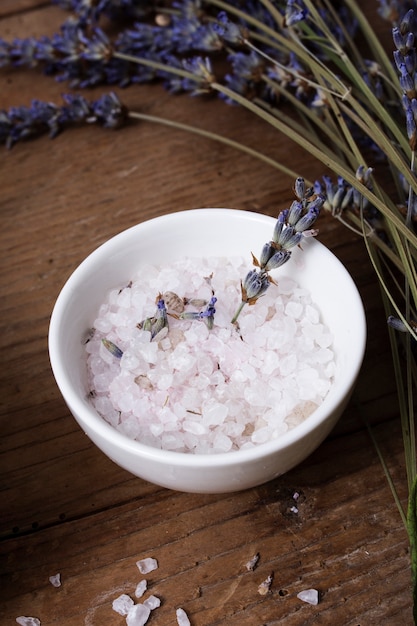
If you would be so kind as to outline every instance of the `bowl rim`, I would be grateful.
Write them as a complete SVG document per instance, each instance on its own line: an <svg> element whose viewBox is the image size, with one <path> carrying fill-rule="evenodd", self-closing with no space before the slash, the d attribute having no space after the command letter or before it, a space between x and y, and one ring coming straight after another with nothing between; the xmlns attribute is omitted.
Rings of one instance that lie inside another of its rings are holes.
<svg viewBox="0 0 417 626"><path fill-rule="evenodd" d="M275 454L293 445L310 434L337 409L341 402L340 398L350 394L362 364L366 346L366 319L362 301L355 283L344 265L328 248L313 237L307 244L321 247L321 252L328 255L344 275L357 299L358 315L361 323L355 327L356 339L356 367L353 368L338 394L333 394L331 389L319 407L305 420L276 439L255 445L253 448L216 453L201 453L179 452L152 447L130 438L105 421L95 410L92 405L87 405L72 384L60 356L59 345L60 322L65 308L86 270L96 265L97 259L133 233L144 231L160 222L167 224L171 221L186 218L187 214L211 216L218 218L222 213L244 219L275 223L275 218L255 212L226 208L204 208L179 211L161 215L139 223L124 230L113 236L95 249L79 264L66 281L57 298L51 314L48 336L49 355L52 371L59 389L69 409L80 426L86 430L87 434L93 433L101 439L129 454L137 454L142 458L174 466L199 467L225 466L245 463Z"/></svg>

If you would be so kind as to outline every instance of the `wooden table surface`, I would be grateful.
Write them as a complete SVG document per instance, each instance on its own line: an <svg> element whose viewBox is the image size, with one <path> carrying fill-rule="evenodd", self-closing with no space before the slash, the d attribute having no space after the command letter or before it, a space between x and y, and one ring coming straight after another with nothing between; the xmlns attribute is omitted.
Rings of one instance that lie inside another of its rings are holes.
<svg viewBox="0 0 417 626"><path fill-rule="evenodd" d="M90 442L69 413L52 376L47 351L48 322L56 297L67 278L89 252L118 232L144 220L170 212L197 207L230 207L275 215L292 200L291 181L270 167L225 146L157 125L136 122L116 132L92 126L74 128L51 140L47 137L19 143L10 151L0 147L1 327L1 520L0 625L14 624L19 615L38 616L43 626L119 626L126 620L111 609L113 599L124 592L131 595L142 577L135 562L150 555L158 560L159 568L146 576L149 590L163 601L148 623L163 626L175 624L175 608L184 607L193 626L239 626L330 624L362 626L412 624L408 540L378 458L361 416L368 418L402 498L406 502L404 459L385 319L377 284L362 241L327 214L319 218L320 239L343 261L357 283L366 308L369 336L365 360L354 397L335 430L313 455L291 472L265 485L235 494L199 495L169 491L135 477L115 465ZM157 84L118 91L129 108L203 126L244 142L282 161L312 180L323 174L320 166L244 110L219 102L170 95ZM0 36L6 39L54 33L63 21L63 10L44 0L2 0L0 4ZM59 103L68 86L43 75L39 69L0 69L0 108L30 104L32 97ZM301 602L296 594L310 587L320 591L320 602L317 607ZM267 595L258 594L258 585L273 573L273 581ZM257 569L249 572L244 565L255 554L260 554ZM60 572L62 587L53 588L48 577ZM298 512L291 511L294 492L299 492ZM85 95L96 97L101 91L97 88Z"/></svg>

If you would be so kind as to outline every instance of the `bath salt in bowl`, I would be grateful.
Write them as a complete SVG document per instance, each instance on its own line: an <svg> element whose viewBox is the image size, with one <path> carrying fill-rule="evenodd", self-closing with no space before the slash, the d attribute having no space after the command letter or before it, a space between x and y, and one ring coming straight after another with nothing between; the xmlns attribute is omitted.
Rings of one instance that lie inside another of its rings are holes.
<svg viewBox="0 0 417 626"><path fill-rule="evenodd" d="M72 414L92 441L115 462L137 476L163 486L181 491L214 493L236 491L269 481L300 463L323 441L340 417L351 395L363 359L366 337L365 319L362 303L352 279L337 258L313 237L303 241L302 249L294 248L290 261L270 273L274 281L254 306L246 305L234 326L230 321L240 301L240 282L251 268L251 252L257 253L270 238L276 220L258 214L227 209L197 209L166 215L135 226L114 237L91 254L75 271L59 294L51 319L49 337L50 360L56 381ZM166 303L167 323L155 326L161 300ZM211 320L201 314L214 297L216 313Z"/></svg>

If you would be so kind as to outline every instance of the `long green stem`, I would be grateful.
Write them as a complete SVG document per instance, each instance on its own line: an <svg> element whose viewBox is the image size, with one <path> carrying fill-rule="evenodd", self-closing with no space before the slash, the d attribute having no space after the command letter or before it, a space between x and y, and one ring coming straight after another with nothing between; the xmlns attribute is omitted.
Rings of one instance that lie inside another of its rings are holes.
<svg viewBox="0 0 417 626"><path fill-rule="evenodd" d="M325 154L313 144L307 141L304 136L296 133L271 115L244 97L221 84L214 82L211 85L212 89L217 90L254 113L288 137L314 157L338 175L342 176L348 183L354 187L376 207L385 216L392 221L393 225L402 234L409 240L411 245L417 247L417 237L407 228L402 220L378 197L364 185L357 180L351 169L342 166L338 160L327 154Z"/></svg>
<svg viewBox="0 0 417 626"><path fill-rule="evenodd" d="M219 134L177 121L169 119L138 112L129 111L130 118L163 125L172 128L203 137L223 144L247 154L252 157L257 159L278 170L287 175L293 179L297 178L297 173L283 164L252 148L234 140Z"/></svg>

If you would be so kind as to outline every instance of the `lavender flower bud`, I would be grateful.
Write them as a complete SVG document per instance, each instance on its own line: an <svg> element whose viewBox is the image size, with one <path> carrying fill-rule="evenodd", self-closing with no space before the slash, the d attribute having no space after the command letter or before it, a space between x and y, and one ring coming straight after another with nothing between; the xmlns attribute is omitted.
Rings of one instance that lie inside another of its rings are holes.
<svg viewBox="0 0 417 626"><path fill-rule="evenodd" d="M276 249L271 243L267 243L263 246L258 264L261 268L262 269L264 269L269 260L273 255L275 253ZM256 264L255 261L254 264Z"/></svg>
<svg viewBox="0 0 417 626"><path fill-rule="evenodd" d="M392 31L392 36L394 44L397 49L400 53L404 55L408 52L410 48L408 46L409 40L407 35L404 36L399 27L394 27Z"/></svg>
<svg viewBox="0 0 417 626"><path fill-rule="evenodd" d="M302 238L302 233L297 231L296 228L297 227L289 226L283 230L278 243L283 249L287 250L299 244Z"/></svg>
<svg viewBox="0 0 417 626"><path fill-rule="evenodd" d="M246 36L241 32L241 28L231 21L230 20L225 11L221 11L217 17L218 23L213 24L213 28L216 33L223 39L231 43L241 44Z"/></svg>
<svg viewBox="0 0 417 626"><path fill-rule="evenodd" d="M281 234L287 218L288 214L288 210L285 210L280 212L277 219L274 229L272 239L273 242L278 244Z"/></svg>
<svg viewBox="0 0 417 626"><path fill-rule="evenodd" d="M412 49L404 58L404 62L406 69L410 76L412 76L415 74L417 67L417 58L415 49Z"/></svg>
<svg viewBox="0 0 417 626"><path fill-rule="evenodd" d="M308 13L306 9L300 9L299 3L294 0L287 0L287 4L285 12L285 24L288 28L299 22L304 20Z"/></svg>
<svg viewBox="0 0 417 626"><path fill-rule="evenodd" d="M217 298L213 296L210 300L205 310L201 314L201 318L205 318L207 325L210 331L213 327L214 321L214 316L216 312L215 305L216 301L217 303Z"/></svg>
<svg viewBox="0 0 417 626"><path fill-rule="evenodd" d="M371 189L372 185L371 176L373 172L373 168L368 168L365 170L365 165L361 165L357 168L356 173L356 178L369 189Z"/></svg>
<svg viewBox="0 0 417 626"><path fill-rule="evenodd" d="M395 330L401 332L405 333L410 332L410 328L400 319L392 315L387 318L387 324ZM417 324L414 320L410 320L409 325L413 332L412 336L416 339Z"/></svg>
<svg viewBox="0 0 417 626"><path fill-rule="evenodd" d="M402 34L404 34L410 31L413 25L414 16L414 12L413 9L411 9L407 11L407 12L403 17L401 21L399 29Z"/></svg>
<svg viewBox="0 0 417 626"><path fill-rule="evenodd" d="M268 272L281 266L289 260L291 256L291 251L285 249L281 249L283 250L276 251L270 258L264 268L265 271Z"/></svg>
<svg viewBox="0 0 417 626"><path fill-rule="evenodd" d="M401 75L399 79L400 85L407 98L411 99L417 96L415 86L415 84L412 76L410 76L404 63L399 68Z"/></svg>
<svg viewBox="0 0 417 626"><path fill-rule="evenodd" d="M302 200L305 196L306 187L304 178L300 177L297 177L295 183L294 190L296 195L299 200Z"/></svg>
<svg viewBox="0 0 417 626"><path fill-rule="evenodd" d="M120 360L123 355L123 352L119 347L109 340L103 337L102 342L102 343L107 350L116 358Z"/></svg>
<svg viewBox="0 0 417 626"><path fill-rule="evenodd" d="M302 235L304 231L310 230L317 219L319 215L321 206L315 205L310 207L308 211L298 222L295 227L296 232L300 235ZM322 203L324 205L324 198Z"/></svg>
<svg viewBox="0 0 417 626"><path fill-rule="evenodd" d="M160 297L157 302L157 310L152 322L151 327L151 340L157 337L164 328L168 329L168 318L164 300Z"/></svg>
<svg viewBox="0 0 417 626"><path fill-rule="evenodd" d="M242 291L242 302L249 303L250 305L255 303L257 299L265 293L268 288L270 283L267 274L264 272L259 272L255 269L249 271L245 278L241 287Z"/></svg>
<svg viewBox="0 0 417 626"><path fill-rule="evenodd" d="M294 201L291 206L289 210L287 221L288 225L294 226L298 221L302 215L303 211L303 204L302 202ZM305 190L306 189L304 189L303 194Z"/></svg>
<svg viewBox="0 0 417 626"><path fill-rule="evenodd" d="M115 93L111 92L109 94L105 94L91 105L93 116L91 121L99 121L104 127L111 128L119 128L124 122L127 116L127 109L121 103Z"/></svg>
<svg viewBox="0 0 417 626"><path fill-rule="evenodd" d="M406 115L406 126L407 134L409 141L411 149L414 150L417 148L417 128L413 110L411 106L407 108Z"/></svg>

